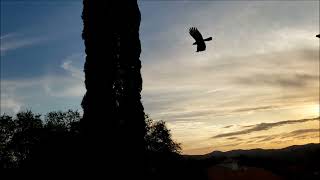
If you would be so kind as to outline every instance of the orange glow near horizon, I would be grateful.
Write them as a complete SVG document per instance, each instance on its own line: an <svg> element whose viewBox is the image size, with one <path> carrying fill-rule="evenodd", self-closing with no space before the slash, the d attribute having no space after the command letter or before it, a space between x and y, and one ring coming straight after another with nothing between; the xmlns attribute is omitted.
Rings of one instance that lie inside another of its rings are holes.
<svg viewBox="0 0 320 180"><path fill-rule="evenodd" d="M200 140L195 140L183 143L183 154L197 155L209 153L213 151L228 151L238 149L253 149L257 148L268 149L279 149L294 145L300 145L312 143L320 143L320 129L319 104L313 104L301 106L301 111L307 118L301 118L304 119L314 119L309 121L298 123L289 123L282 125L273 127L265 130L253 132L252 133L235 135L221 138L212 138L212 133L220 134L241 131L245 125L239 125L229 130L222 126L218 127L211 127L204 123L194 124L194 127L202 130L206 129L205 127L201 128L201 126L206 126L208 131L196 131L192 132L194 140L198 135L200 139L204 139L205 143L195 144ZM276 124L283 121L276 121L274 122L270 122L270 124ZM185 142L188 138L187 135L183 135ZM282 120L285 121L297 121L294 119L289 120ZM183 140L178 138L178 142ZM172 126L173 129L178 127ZM261 123L257 123L256 126L260 124Z"/></svg>

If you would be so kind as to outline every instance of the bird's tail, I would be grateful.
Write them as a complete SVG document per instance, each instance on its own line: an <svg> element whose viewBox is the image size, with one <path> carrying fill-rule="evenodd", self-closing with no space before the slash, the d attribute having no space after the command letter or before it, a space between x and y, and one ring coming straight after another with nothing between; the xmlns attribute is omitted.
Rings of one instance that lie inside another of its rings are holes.
<svg viewBox="0 0 320 180"><path fill-rule="evenodd" d="M204 41L208 41L212 40L212 37L211 37L204 39Z"/></svg>

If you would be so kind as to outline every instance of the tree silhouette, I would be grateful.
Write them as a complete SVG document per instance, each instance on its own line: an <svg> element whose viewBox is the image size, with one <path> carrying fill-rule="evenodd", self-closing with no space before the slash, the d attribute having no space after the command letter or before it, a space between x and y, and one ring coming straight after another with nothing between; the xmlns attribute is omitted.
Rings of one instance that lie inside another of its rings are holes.
<svg viewBox="0 0 320 180"><path fill-rule="evenodd" d="M44 118L46 128L51 129L55 131L71 131L76 129L75 125L77 127L80 119L80 114L78 111L74 111L69 109L69 110L65 112L61 111L53 111L46 114L45 119Z"/></svg>
<svg viewBox="0 0 320 180"><path fill-rule="evenodd" d="M79 151L78 146L70 147L69 143L73 146L80 133L79 123L81 116L79 111L69 110L67 111L52 111L43 116L45 118L40 118L40 114L35 114L29 111L20 112L14 117L4 114L0 116L0 168L5 168L36 167L43 166L57 169L64 165L60 162L66 163L68 158L80 158L77 153L70 150ZM177 154L180 150L180 145L172 140L170 132L163 121L158 121L156 122L146 115L145 118L147 131L145 137L147 149L149 153ZM67 163L74 166L77 161ZM132 151L127 149L127 153Z"/></svg>
<svg viewBox="0 0 320 180"><path fill-rule="evenodd" d="M85 44L86 60L84 68L86 92L82 102L84 113L81 123L81 131L83 132L85 143L85 155L91 167L92 164L100 168L101 166L98 161L111 163L114 168L111 172L118 170L125 166L130 166L135 167L132 171L132 177L140 176L144 168L137 166L137 162L143 162L145 151L145 144L144 139L145 131L144 113L141 101L142 80L140 72L141 64L139 57L141 52L141 47L139 37L139 29L141 17L137 1L98 1L84 0L82 17L84 26L82 35ZM128 149L135 156L127 155Z"/></svg>
<svg viewBox="0 0 320 180"><path fill-rule="evenodd" d="M146 115L147 132L145 138L148 150L153 152L164 153L180 153L181 149L181 148L180 144L174 141L173 140L171 136L170 130L166 127L166 125L164 121L156 121L158 122L153 121L150 117Z"/></svg>
<svg viewBox="0 0 320 180"><path fill-rule="evenodd" d="M34 148L35 144L39 143L40 139L40 133L43 126L42 121L39 114L35 114L30 111L21 112L17 113L14 119L11 116L3 115L0 116L0 128L1 132L0 137L1 138L0 145L0 163L2 167L18 167L21 162L25 161L29 158L33 148Z"/></svg>
<svg viewBox="0 0 320 180"><path fill-rule="evenodd" d="M15 131L15 124L12 117L5 114L0 116L0 167L4 168L8 168L15 167L13 164L15 163L12 160L13 152L8 147L11 141Z"/></svg>

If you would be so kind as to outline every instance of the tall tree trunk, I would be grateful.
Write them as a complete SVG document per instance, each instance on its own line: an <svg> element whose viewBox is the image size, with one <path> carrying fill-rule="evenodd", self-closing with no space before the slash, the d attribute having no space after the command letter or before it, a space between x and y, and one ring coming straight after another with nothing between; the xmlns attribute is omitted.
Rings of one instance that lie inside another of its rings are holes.
<svg viewBox="0 0 320 180"><path fill-rule="evenodd" d="M142 80L140 71L141 67L140 57L141 47L139 37L139 29L141 17L137 2L136 0L121 1L111 0L105 1L83 0L83 13L82 15L84 27L82 35L85 43L86 59L84 68L85 76L85 84L87 91L83 99L82 104L84 112L81 122L82 133L85 140L85 147L86 161L88 161L91 167L101 167L100 163L112 165L114 171L126 168L131 168L136 177L140 176L143 171L144 167L138 166L144 158L145 146L144 138L145 132L144 110L141 101Z"/></svg>

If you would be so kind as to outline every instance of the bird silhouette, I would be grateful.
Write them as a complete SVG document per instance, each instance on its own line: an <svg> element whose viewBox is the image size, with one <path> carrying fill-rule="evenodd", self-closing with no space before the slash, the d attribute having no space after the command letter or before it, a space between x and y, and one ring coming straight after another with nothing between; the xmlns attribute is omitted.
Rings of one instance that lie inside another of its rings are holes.
<svg viewBox="0 0 320 180"><path fill-rule="evenodd" d="M197 51L195 52L198 52L206 50L206 46L205 41L209 41L212 40L212 37L211 37L204 39L203 38L201 34L197 28L193 27L192 26L189 30L190 35L195 39L195 43L194 41L193 45L197 45Z"/></svg>
<svg viewBox="0 0 320 180"><path fill-rule="evenodd" d="M315 36L319 38L320 38L320 34L319 34L317 35Z"/></svg>

